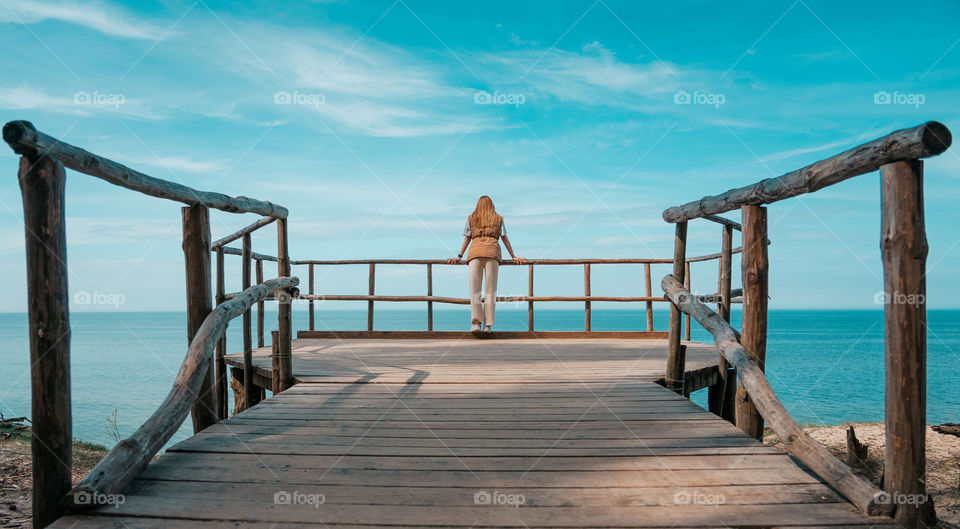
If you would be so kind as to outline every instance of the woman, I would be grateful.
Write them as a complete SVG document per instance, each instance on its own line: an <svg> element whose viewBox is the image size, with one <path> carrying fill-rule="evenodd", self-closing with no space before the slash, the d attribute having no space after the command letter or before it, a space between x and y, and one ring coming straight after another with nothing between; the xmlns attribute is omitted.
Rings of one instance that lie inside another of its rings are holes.
<svg viewBox="0 0 960 529"><path fill-rule="evenodd" d="M465 237L459 255L446 261L451 264L458 264L469 245L470 249L467 259L469 270L469 281L471 308L471 331L476 332L482 329L486 332L490 332L494 323L494 318L498 269L501 259L501 250L499 242L501 238L513 260L518 264L526 264L526 259L515 256L504 229L503 218L496 211L493 203L489 196L484 195L480 197L474 211L468 218L464 231ZM481 282L485 274L486 284L484 298L485 302L481 309Z"/></svg>

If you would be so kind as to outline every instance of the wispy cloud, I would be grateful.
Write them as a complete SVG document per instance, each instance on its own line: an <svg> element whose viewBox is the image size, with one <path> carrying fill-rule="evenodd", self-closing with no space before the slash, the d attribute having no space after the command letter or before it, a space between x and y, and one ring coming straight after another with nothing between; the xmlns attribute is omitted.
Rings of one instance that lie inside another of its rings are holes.
<svg viewBox="0 0 960 529"><path fill-rule="evenodd" d="M33 0L17 0L10 2L4 2L0 8L0 22L13 23L33 24L49 20L56 20L88 28L113 37L154 40L161 37L163 30L157 24L142 20L130 14L124 9L116 5L94 2L41 2Z"/></svg>

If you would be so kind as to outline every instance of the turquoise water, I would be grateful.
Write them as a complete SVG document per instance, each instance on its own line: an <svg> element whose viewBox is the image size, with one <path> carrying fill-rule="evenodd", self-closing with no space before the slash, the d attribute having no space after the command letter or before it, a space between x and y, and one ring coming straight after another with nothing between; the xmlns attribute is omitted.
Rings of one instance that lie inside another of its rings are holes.
<svg viewBox="0 0 960 529"><path fill-rule="evenodd" d="M881 311L771 311L766 373L788 410L802 423L835 424L850 421L883 421L883 324ZM115 443L105 420L116 408L120 435L129 435L152 413L168 392L186 351L185 314L172 312L142 313L72 313L72 374L74 437L111 446ZM960 311L930 311L928 317L928 423L960 422ZM7 417L29 415L29 362L26 314L0 314L0 360L6 385L0 389L0 413ZM643 311L593 309L593 330L640 330L646 324ZM376 311L375 329L425 330L425 309ZM366 312L362 310L317 311L317 329L360 330L366 328ZM545 310L536 311L537 330L582 330L582 310ZM436 310L434 322L437 330L462 330L469 318L465 310ZM497 330L526 330L526 309L504 308L497 311ZM235 352L241 342L239 318L228 331L228 348ZM306 311L299 307L294 310L295 329L306 329ZM667 329L667 311L655 312L655 329ZM708 334L693 323L693 340L709 341ZM174 441L188 437L190 420L178 433ZM705 390L694 395L694 401L705 406ZM275 328L275 314L267 313L267 328ZM734 313L734 323L738 325L738 313Z"/></svg>

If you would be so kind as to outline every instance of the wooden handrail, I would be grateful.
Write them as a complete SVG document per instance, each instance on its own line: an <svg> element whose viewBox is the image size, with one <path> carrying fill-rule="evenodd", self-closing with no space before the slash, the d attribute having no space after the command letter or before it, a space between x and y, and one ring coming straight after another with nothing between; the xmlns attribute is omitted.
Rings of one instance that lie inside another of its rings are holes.
<svg viewBox="0 0 960 529"><path fill-rule="evenodd" d="M257 261L268 261L277 262L277 257L265 254L255 252L251 252L251 258ZM232 247L222 246L217 250L222 250L224 254L242 256L243 254L242 249Z"/></svg>
<svg viewBox="0 0 960 529"><path fill-rule="evenodd" d="M469 298L461 298L438 296L369 295L338 295L302 294L298 296L301 300L330 301L355 301L400 302L430 302L454 304L470 304ZM497 296L497 302L638 302L668 302L664 297L649 297L645 296L635 297L600 296ZM236 294L227 294L225 298L230 299ZM707 297L711 299L717 295L713 294Z"/></svg>
<svg viewBox="0 0 960 529"><path fill-rule="evenodd" d="M297 277L280 277L252 286L233 299L220 304L206 317L191 343L172 388L168 395L157 409L133 435L117 444L86 477L62 499L63 506L75 508L97 507L95 499L107 495L120 493L144 470L153 457L176 432L185 419L207 373L205 360L212 355L215 345L225 333L229 321L239 316L257 302L280 290L296 287L300 283Z"/></svg>
<svg viewBox="0 0 960 529"><path fill-rule="evenodd" d="M662 216L665 221L675 223L734 210L746 205L761 205L812 192L862 174L878 170L881 166L898 161L931 157L943 152L951 145L952 137L946 126L936 121L931 121L912 128L895 131L888 135L845 151L837 155L775 178L765 179L751 185L730 190L719 195L707 197L665 210Z"/></svg>
<svg viewBox="0 0 960 529"><path fill-rule="evenodd" d="M574 265L597 264L672 264L674 259L658 258L569 258L561 259L527 259L524 265ZM448 264L445 259L350 259L346 260L299 260L291 261L291 265L323 265L327 266L342 265L382 264L389 265L439 265ZM720 253L687 258L687 262L696 262L720 259ZM499 263L503 266L516 266L520 264L512 260L504 260ZM466 265L466 261L460 261L454 265ZM736 248L733 253L739 253L742 248Z"/></svg>
<svg viewBox="0 0 960 529"><path fill-rule="evenodd" d="M672 275L666 275L660 284L667 296L679 310L689 314L711 333L720 352L735 368L750 397L763 417L781 440L788 452L798 458L811 469L867 515L889 515L894 507L884 493L867 480L855 474L852 469L832 455L829 451L806 433L795 421L779 400L761 369L738 341L735 331L726 321L698 300Z"/></svg>
<svg viewBox="0 0 960 529"><path fill-rule="evenodd" d="M58 140L39 131L29 121L10 121L3 128L3 138L15 152L32 159L43 156L58 160L65 166L75 170L101 179L116 185L152 196L176 201L189 205L202 205L233 213L255 213L266 216L285 218L288 214L287 209L276 204L240 196L236 197L214 192L196 190L187 186L150 176L103 157L91 153L83 149Z"/></svg>
<svg viewBox="0 0 960 529"><path fill-rule="evenodd" d="M275 217L262 217L262 218L251 224L235 232L216 241L211 244L211 250L215 250L246 235L248 235L261 228L275 221Z"/></svg>

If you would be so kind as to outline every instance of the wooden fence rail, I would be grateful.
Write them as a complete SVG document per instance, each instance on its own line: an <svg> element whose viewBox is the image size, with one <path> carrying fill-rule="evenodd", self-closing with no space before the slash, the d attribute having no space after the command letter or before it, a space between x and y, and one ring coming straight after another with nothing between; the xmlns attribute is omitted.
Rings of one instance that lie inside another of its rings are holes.
<svg viewBox="0 0 960 529"><path fill-rule="evenodd" d="M925 501L878 506L875 492L851 477L845 466L827 460L822 447L812 445L778 402L763 375L767 332L768 273L766 208L760 206L815 191L861 174L880 170L882 238L881 242L885 295L893 301L885 304L886 397L884 487L887 499L925 497L926 361L926 258L928 250L924 229L923 159L943 153L952 143L952 135L945 125L931 121L909 129L900 130L798 170L665 210L662 218L677 225L677 255L682 255L684 242L679 235L689 220L701 218L724 224L724 254L729 244L729 230L738 229L743 232L743 330L738 342L729 330L728 275L723 269L726 256L721 259L719 316L695 300L688 298L679 269L665 279L662 285L676 308L691 314L714 334L722 354L720 365L725 388L711 391L711 410L727 418L732 367L739 369L740 384L736 396L735 422L742 430L758 438L762 436L763 420L767 420L787 445L806 453L815 462L803 461L866 512L894 511L897 523L912 529L936 522L931 502ZM671 318L670 353L667 375L683 372L682 350L672 337L679 336L679 321ZM716 214L740 208L742 212L742 225L717 219ZM900 296L910 302L898 302Z"/></svg>
<svg viewBox="0 0 960 529"><path fill-rule="evenodd" d="M172 389L164 401L133 435L117 444L85 478L64 497L65 505L76 508L89 508L97 506L96 502L90 500L121 492L145 468L152 458L176 432L184 420L201 388L207 372L206 360L211 356L216 343L220 341L230 320L239 316L254 304L277 291L296 287L300 281L295 277L280 277L248 288L234 299L220 304L208 314L191 342Z"/></svg>
<svg viewBox="0 0 960 529"><path fill-rule="evenodd" d="M645 327L646 332L653 332L653 303L668 302L663 296L653 296L651 290L651 264L673 264L673 259L616 258L612 259L593 258L589 259L531 259L527 261L528 283L528 295L498 296L496 302L528 303L528 331L534 331L534 304L545 302L579 302L584 304L584 331L592 332L592 302L611 302L644 303L646 316ZM367 331L371 333L374 329L375 302L418 302L427 304L427 332L434 332L434 303L468 305L471 301L467 298L434 295L433 275L434 265L449 265L446 260L432 259L352 259L348 260L292 260L293 265L307 266L310 282L307 294L301 294L298 298L308 302L308 320L309 330L315 330L314 303L318 301L367 301ZM620 265L624 264L643 264L645 296L603 296L591 294L591 270L594 265ZM566 296L535 296L533 292L535 266L549 266L553 265L582 265L584 275L584 295ZM426 267L426 295L379 295L375 293L377 265L420 265ZM316 292L315 279L315 268L319 266L341 266L345 265L368 266L367 294L322 294ZM681 267L689 271L691 263L719 260L726 254L728 258L733 254L742 252L742 248L727 248L726 252L686 258ZM703 297L718 303L723 293L710 293ZM518 266L513 260L504 260L501 265ZM685 339L690 340L689 315ZM737 297L731 297L727 303L739 303ZM736 296L740 292L731 292L727 296ZM226 294L227 300L234 294Z"/></svg>
<svg viewBox="0 0 960 529"><path fill-rule="evenodd" d="M758 409L784 444L788 452L797 457L865 513L869 515L889 514L894 507L886 498L883 492L865 479L859 476L804 431L791 417L773 391L762 370L740 343L735 332L726 321L693 296L675 276L669 275L662 280L661 286L674 306L685 313L692 315L703 327L711 333L720 352L737 370L742 384L746 386Z"/></svg>
<svg viewBox="0 0 960 529"><path fill-rule="evenodd" d="M191 412L196 433L226 416L225 369L217 367L213 347L237 307L257 302L262 325L262 300L278 289L297 282L296 278L290 278L285 233L287 209L269 202L196 189L150 176L44 134L27 121L12 121L3 126L3 138L21 158L18 178L24 203L31 360L33 484L33 526L41 529L62 515L64 506L80 506L73 495L65 496L72 482L72 424L70 404L70 332L68 303L65 210L65 167L147 195L185 203L182 214L187 301L187 332L192 346L168 398L134 436L118 444L74 492L115 491L128 484ZM211 308L211 284L209 207L233 213L256 213L267 217L213 244L221 267L226 244L272 222L284 226L277 243L281 278L264 283L258 266L258 286L250 287L229 301L225 299L222 275L217 279L218 308ZM280 310L281 348L289 349L289 302ZM225 346L222 341L217 354L222 362Z"/></svg>

